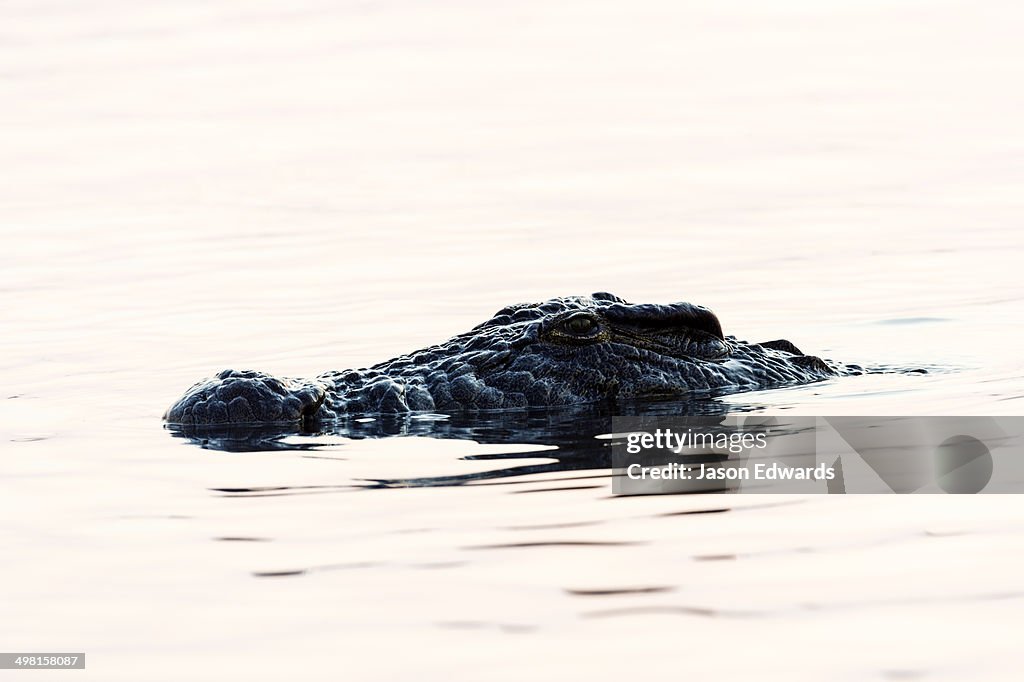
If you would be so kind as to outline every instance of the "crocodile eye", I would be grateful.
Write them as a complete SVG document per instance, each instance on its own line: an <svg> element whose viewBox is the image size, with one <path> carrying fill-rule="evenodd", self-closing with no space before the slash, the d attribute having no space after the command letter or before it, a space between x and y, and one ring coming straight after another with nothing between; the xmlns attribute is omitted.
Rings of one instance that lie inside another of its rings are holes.
<svg viewBox="0 0 1024 682"><path fill-rule="evenodd" d="M598 325L589 315L578 315L568 319L562 324L563 328L566 332L574 335L583 336L589 335L595 331Z"/></svg>

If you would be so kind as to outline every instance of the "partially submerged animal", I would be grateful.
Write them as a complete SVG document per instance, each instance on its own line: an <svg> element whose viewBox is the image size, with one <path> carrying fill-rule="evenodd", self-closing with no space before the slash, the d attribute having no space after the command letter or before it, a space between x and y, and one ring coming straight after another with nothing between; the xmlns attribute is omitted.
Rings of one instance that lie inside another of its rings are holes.
<svg viewBox="0 0 1024 682"><path fill-rule="evenodd" d="M170 424L269 424L338 419L347 415L423 411L455 412L550 407L690 395L705 396L813 382L848 373L859 373L859 367L838 365L803 353L787 340L751 344L723 334L718 318L708 309L690 304L630 304L615 295L601 292L588 296L563 297L536 304L518 304L501 309L488 321L445 342L362 369L327 372L313 379L285 379L250 370L226 370L193 386L163 416Z"/></svg>

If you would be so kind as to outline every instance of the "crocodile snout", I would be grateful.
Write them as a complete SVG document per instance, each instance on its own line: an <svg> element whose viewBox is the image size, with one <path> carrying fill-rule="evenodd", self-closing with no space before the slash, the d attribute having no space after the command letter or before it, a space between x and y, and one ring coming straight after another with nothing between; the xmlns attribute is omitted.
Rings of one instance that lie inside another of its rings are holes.
<svg viewBox="0 0 1024 682"><path fill-rule="evenodd" d="M214 377L200 382L193 387L165 413L164 418L169 424L195 424L296 423L317 412L326 397L326 388L318 382L298 381L277 378L264 373L250 370L224 370Z"/></svg>

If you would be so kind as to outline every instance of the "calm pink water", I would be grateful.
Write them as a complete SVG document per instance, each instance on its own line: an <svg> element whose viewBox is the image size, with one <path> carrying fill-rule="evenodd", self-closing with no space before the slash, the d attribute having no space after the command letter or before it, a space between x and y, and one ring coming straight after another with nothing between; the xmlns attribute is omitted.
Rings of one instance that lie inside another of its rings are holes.
<svg viewBox="0 0 1024 682"><path fill-rule="evenodd" d="M317 450L235 454L202 450L163 431L160 414L191 382L225 367L253 367L295 377L370 363L464 332L507 303L605 289L639 302L688 300L714 308L727 332L754 340L788 338L806 350L849 362L933 367L928 376L880 375L728 398L731 403L799 414L1019 414L1024 387L1021 365L1024 145L1020 8L1016 3L816 2L445 3L114 2L5 3L0 68L0 477L0 539L6 549L0 643L5 651L86 651L88 668L75 679L549 679L637 675L667 679L1017 679L1024 517L1016 498L744 497L612 498L606 471L545 474L452 488L360 489L363 480L471 474L494 466L466 455L522 451L522 446L420 438L308 440ZM72 673L36 671L32 679L65 679ZM267 494L221 492L267 487Z"/></svg>

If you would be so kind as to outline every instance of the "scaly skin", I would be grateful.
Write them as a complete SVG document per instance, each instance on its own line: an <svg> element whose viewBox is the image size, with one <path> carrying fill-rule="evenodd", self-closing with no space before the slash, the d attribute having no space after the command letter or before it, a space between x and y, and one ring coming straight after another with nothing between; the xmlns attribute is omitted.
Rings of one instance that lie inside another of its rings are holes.
<svg viewBox="0 0 1024 682"><path fill-rule="evenodd" d="M443 343L363 369L329 372L311 380L279 379L260 372L227 370L194 386L164 414L170 424L289 424L313 419L330 420L353 414L400 413L415 411L464 412L560 406L689 395L705 396L817 381L847 373L857 373L860 367L833 365L819 358L803 354L787 340L752 345L723 334L718 319L709 309L685 303L632 305L607 292L592 295L557 298L541 303L508 306L482 325Z"/></svg>

